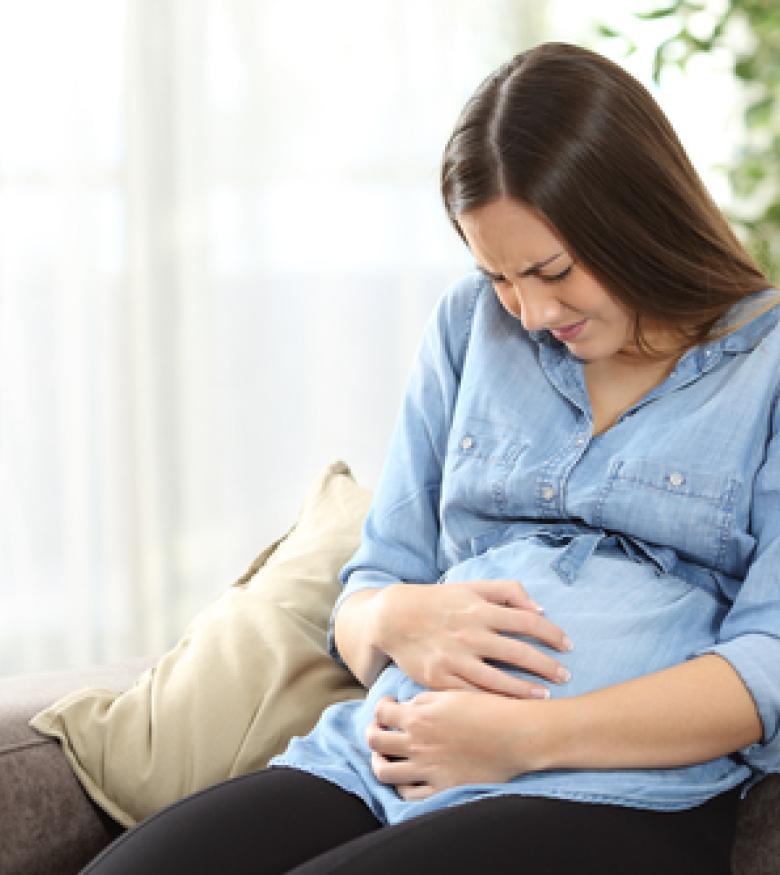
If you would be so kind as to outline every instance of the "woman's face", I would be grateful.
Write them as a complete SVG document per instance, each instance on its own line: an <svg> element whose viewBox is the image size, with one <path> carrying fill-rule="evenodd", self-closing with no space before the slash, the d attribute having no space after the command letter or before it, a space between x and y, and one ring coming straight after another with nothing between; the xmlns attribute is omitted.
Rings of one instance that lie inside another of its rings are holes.
<svg viewBox="0 0 780 875"><path fill-rule="evenodd" d="M497 295L507 311L519 319L526 330L547 330L578 358L586 362L603 361L634 347L633 318L623 304L616 300L580 264L575 263L549 225L522 203L507 197L500 197L486 205L459 215L458 222L479 267L492 282Z"/></svg>

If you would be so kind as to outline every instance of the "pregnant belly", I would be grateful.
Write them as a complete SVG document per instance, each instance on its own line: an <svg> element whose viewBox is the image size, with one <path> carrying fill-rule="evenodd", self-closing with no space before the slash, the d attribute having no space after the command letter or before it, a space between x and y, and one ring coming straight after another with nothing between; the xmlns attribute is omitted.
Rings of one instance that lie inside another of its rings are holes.
<svg viewBox="0 0 780 875"><path fill-rule="evenodd" d="M633 560L615 551L607 553L595 552L585 561L572 582L565 582L552 567L563 549L526 539L501 546L451 567L439 585L481 579L514 579L520 581L531 597L545 608L545 616L564 630L573 641L574 650L563 655L531 639L526 639L541 650L552 654L571 671L571 681L558 685L542 680L554 698L574 696L678 664L714 642L727 607L712 594L673 575L659 574L654 566ZM388 694L403 702L424 689L391 664L377 680L368 697L373 701ZM518 676L539 680L511 666L500 666Z"/></svg>

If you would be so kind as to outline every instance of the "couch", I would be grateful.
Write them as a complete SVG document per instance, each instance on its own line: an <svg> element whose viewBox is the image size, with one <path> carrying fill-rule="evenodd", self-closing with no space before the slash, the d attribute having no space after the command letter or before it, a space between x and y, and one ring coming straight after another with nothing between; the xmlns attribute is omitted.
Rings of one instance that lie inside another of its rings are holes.
<svg viewBox="0 0 780 875"><path fill-rule="evenodd" d="M82 789L56 741L40 734L28 726L28 720L37 712L65 694L81 687L100 686L118 690L127 688L153 660L137 659L107 667L0 678L0 874L5 875L67 875L75 873L103 847L122 832L122 828L96 806Z"/></svg>
<svg viewBox="0 0 780 875"><path fill-rule="evenodd" d="M118 690L127 688L153 660L138 659L106 667L4 678L0 678L0 874L5 875L68 875L76 872L103 847L122 832L122 828L92 802L74 776L57 742L28 727L28 719L39 710L63 695L84 686L101 686ZM742 803L732 865L733 875L780 875L780 776L773 776L760 783Z"/></svg>

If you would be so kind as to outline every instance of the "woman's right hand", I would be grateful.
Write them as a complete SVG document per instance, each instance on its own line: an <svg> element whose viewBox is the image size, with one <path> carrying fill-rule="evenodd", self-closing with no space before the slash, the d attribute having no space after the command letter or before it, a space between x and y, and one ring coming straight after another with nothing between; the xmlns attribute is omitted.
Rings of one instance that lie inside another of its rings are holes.
<svg viewBox="0 0 780 875"><path fill-rule="evenodd" d="M544 686L516 677L486 660L494 660L556 683L562 683L569 679L568 671L555 658L529 643L509 636L517 635L536 640L564 653L573 647L564 631L545 618L519 582L511 580L480 580L459 583L433 584L402 583L390 585L377 594L378 598L374 644L385 653L414 681L433 690L482 690L522 698L546 698L550 693Z"/></svg>

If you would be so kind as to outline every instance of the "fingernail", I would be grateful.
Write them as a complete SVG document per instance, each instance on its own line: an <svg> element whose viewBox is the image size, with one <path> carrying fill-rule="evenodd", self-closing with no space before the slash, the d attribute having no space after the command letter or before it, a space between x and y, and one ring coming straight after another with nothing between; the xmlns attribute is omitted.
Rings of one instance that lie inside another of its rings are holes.
<svg viewBox="0 0 780 875"><path fill-rule="evenodd" d="M534 609L539 613L544 613L544 608L536 602L532 600L531 599L531 604Z"/></svg>
<svg viewBox="0 0 780 875"><path fill-rule="evenodd" d="M571 640L568 636L564 636L562 643L562 646L565 651L572 651L574 648L573 642Z"/></svg>
<svg viewBox="0 0 780 875"><path fill-rule="evenodd" d="M550 699L550 691L545 688L532 688L530 694L531 698L538 699Z"/></svg>
<svg viewBox="0 0 780 875"><path fill-rule="evenodd" d="M560 683L564 683L568 682L571 678L571 672L561 665L556 672L556 680Z"/></svg>

